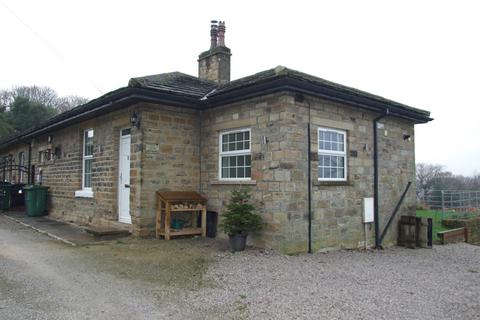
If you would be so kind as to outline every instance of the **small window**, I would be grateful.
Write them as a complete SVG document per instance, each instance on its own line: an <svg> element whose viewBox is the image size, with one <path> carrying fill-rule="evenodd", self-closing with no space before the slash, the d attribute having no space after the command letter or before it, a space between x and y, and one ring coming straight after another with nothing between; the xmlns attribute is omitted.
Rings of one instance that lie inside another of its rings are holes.
<svg viewBox="0 0 480 320"><path fill-rule="evenodd" d="M245 180L249 180L251 177L251 133L250 129L244 129L242 130L227 132L220 134L220 138L219 145L220 149L219 164L219 173L220 179L228 180L232 179Z"/></svg>
<svg viewBox="0 0 480 320"><path fill-rule="evenodd" d="M87 190L91 190L92 186L92 175L93 153L93 146L94 130L90 129L84 131L83 152L83 168L82 185L82 189Z"/></svg>
<svg viewBox="0 0 480 320"><path fill-rule="evenodd" d="M319 180L326 181L347 181L347 168L346 145L346 131L322 128L318 128L318 172Z"/></svg>

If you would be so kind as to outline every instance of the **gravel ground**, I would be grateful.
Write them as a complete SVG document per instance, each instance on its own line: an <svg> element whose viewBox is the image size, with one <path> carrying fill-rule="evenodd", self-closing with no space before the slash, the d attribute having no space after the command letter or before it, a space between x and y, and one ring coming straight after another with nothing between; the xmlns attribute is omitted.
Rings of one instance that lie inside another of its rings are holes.
<svg viewBox="0 0 480 320"><path fill-rule="evenodd" d="M296 256L285 256L251 250L242 254L228 255L209 268L206 277L217 280L221 285L217 288L203 290L196 295L196 306L200 307L203 301L209 306L220 307L227 302L231 303L230 313L235 318L290 319L480 319L480 247L463 244L437 246L431 250L425 249L417 250L394 248L376 252L343 251Z"/></svg>
<svg viewBox="0 0 480 320"><path fill-rule="evenodd" d="M242 253L232 254L226 250L225 242L199 239L189 239L169 241L147 240L128 240L87 247L70 247L12 222L0 216L0 319L162 319L167 317L171 319L480 319L480 247L464 244L437 246L431 250L415 250L396 248L375 252L343 251L294 256L282 256L272 252L251 249Z"/></svg>

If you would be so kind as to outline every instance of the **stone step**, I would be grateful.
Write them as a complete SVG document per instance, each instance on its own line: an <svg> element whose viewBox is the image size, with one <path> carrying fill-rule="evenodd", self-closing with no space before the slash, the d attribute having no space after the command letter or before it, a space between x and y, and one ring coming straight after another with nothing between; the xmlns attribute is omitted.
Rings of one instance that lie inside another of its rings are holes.
<svg viewBox="0 0 480 320"><path fill-rule="evenodd" d="M113 228L103 227L98 227L90 226L85 228L85 231L95 236L96 237L123 237L130 236L131 234L130 230Z"/></svg>

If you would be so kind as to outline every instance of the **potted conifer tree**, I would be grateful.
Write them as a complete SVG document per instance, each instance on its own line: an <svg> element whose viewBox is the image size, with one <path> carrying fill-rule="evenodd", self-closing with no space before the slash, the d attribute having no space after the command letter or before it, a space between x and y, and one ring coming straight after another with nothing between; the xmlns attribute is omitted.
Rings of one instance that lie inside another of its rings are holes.
<svg viewBox="0 0 480 320"><path fill-rule="evenodd" d="M255 212L255 208L250 201L251 195L249 189L243 189L241 190L236 190L232 191L230 200L226 211L222 216L222 226L223 230L229 237L230 246L232 251L242 251L245 249L248 232L256 231L262 228L262 217Z"/></svg>

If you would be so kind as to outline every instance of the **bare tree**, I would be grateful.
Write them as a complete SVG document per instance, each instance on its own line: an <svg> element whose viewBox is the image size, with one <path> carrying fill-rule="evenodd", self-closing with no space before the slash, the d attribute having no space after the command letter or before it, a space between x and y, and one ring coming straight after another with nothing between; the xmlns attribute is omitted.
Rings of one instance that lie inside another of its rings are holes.
<svg viewBox="0 0 480 320"><path fill-rule="evenodd" d="M0 111L7 111L14 102L15 98L20 97L25 98L32 102L38 103L47 107L51 107L55 109L59 112L64 112L80 105L87 103L88 99L78 96L73 95L62 97L58 96L57 92L53 89L48 87L34 86L18 86L13 88L10 90L0 90Z"/></svg>
<svg viewBox="0 0 480 320"><path fill-rule="evenodd" d="M12 98L18 97L22 97L34 102L50 107L55 107L56 100L58 99L58 93L53 89L48 87L32 86L17 86L12 89Z"/></svg>
<svg viewBox="0 0 480 320"><path fill-rule="evenodd" d="M11 97L11 91L5 90L0 90L0 112L4 112L7 111L10 105L13 101L13 100Z"/></svg>
<svg viewBox="0 0 480 320"><path fill-rule="evenodd" d="M445 171L443 166L423 163L418 163L416 167L417 198L421 201L430 197L438 198L441 190L451 190L476 191L480 190L480 174L476 173L472 176L455 175L448 171Z"/></svg>
<svg viewBox="0 0 480 320"><path fill-rule="evenodd" d="M59 97L56 102L55 104L55 108L60 112L64 112L74 108L81 105L88 103L88 99L79 96L71 95L72 96Z"/></svg>
<svg viewBox="0 0 480 320"><path fill-rule="evenodd" d="M445 177L448 173L443 171L444 167L440 165L435 165L423 163L418 163L416 166L416 175L417 197L422 198L428 195L433 188L436 180L441 177Z"/></svg>

